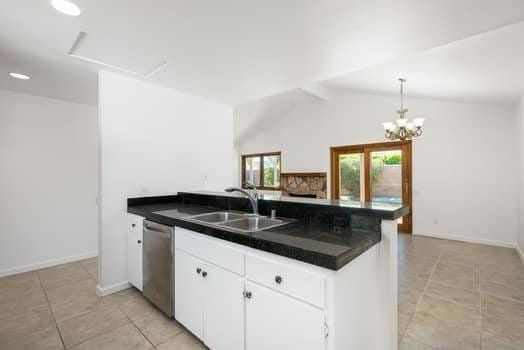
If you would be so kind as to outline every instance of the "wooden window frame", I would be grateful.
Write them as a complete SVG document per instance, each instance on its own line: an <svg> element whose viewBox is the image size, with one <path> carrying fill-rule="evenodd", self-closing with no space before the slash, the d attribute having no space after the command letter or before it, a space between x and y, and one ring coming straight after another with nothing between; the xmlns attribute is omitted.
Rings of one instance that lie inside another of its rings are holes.
<svg viewBox="0 0 524 350"><path fill-rule="evenodd" d="M340 195L337 184L340 180L338 170L338 158L340 154L353 153L360 153L364 154L364 164L365 190L364 197L366 202L371 201L371 176L370 171L371 167L370 160L370 153L372 152L388 150L392 148L399 148L403 151L402 164L402 176L403 182L402 187L404 204L410 205L410 213L403 217L403 224L399 226L399 232L412 233L412 227L413 204L412 195L412 140L396 141L344 146L336 146L330 148L330 190L332 199L339 199Z"/></svg>
<svg viewBox="0 0 524 350"><path fill-rule="evenodd" d="M278 156L280 159L280 173L282 173L282 158L281 151L276 151L274 152L257 153L251 154L247 154L241 155L241 187L245 189L249 189L245 185L245 159L248 158L260 157L260 183L255 185L257 189L266 190L280 191L281 187L280 178L278 187L267 187L263 186L263 182L264 166L263 158L269 156Z"/></svg>

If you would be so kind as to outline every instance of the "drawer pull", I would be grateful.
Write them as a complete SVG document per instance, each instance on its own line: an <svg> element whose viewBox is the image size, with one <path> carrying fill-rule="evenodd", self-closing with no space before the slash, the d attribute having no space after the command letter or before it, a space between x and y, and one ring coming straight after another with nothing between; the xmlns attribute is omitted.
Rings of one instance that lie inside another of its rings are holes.
<svg viewBox="0 0 524 350"><path fill-rule="evenodd" d="M200 269L202 268L197 268L196 271L197 274L200 274L202 270Z"/></svg>
<svg viewBox="0 0 524 350"><path fill-rule="evenodd" d="M275 278L275 282L278 284L281 284L282 282L282 277L277 275Z"/></svg>
<svg viewBox="0 0 524 350"><path fill-rule="evenodd" d="M250 299L251 299L252 295L252 292L248 291L244 291L243 294L245 298Z"/></svg>
<svg viewBox="0 0 524 350"><path fill-rule="evenodd" d="M207 275L207 272L205 271L202 272L202 276L204 279Z"/></svg>
<svg viewBox="0 0 524 350"><path fill-rule="evenodd" d="M140 240L138 240L137 243L140 244L143 242Z"/></svg>
<svg viewBox="0 0 524 350"><path fill-rule="evenodd" d="M134 227L136 227L136 224L133 223L131 226Z"/></svg>

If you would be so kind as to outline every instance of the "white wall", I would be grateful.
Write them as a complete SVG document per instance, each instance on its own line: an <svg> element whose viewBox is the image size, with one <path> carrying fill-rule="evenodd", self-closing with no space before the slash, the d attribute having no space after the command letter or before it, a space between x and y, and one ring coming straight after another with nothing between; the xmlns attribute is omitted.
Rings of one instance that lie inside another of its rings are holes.
<svg viewBox="0 0 524 350"><path fill-rule="evenodd" d="M97 255L98 235L96 198L98 189L97 134L97 112L95 107L0 90L0 276L6 275Z"/></svg>
<svg viewBox="0 0 524 350"><path fill-rule="evenodd" d="M518 236L519 252L524 263L524 97L522 97L519 104L517 113L518 125L518 135L519 145L518 145L520 165L519 174L519 184L518 182L519 190L519 226L518 230L519 232Z"/></svg>
<svg viewBox="0 0 524 350"><path fill-rule="evenodd" d="M102 71L99 75L99 121L101 137L101 221L100 251L101 265L100 293L119 288L126 280L126 199L131 196L175 193L182 190L211 189L221 190L233 183L233 112L231 107L112 73Z"/></svg>
<svg viewBox="0 0 524 350"><path fill-rule="evenodd" d="M410 117L421 116L426 117L425 134L419 139L414 140L413 158L414 233L431 234L444 237L515 246L517 239L517 212L518 200L516 191L518 165L515 108L438 101L411 98L406 101ZM395 120L399 102L397 97L344 93L333 94L327 102L304 97L293 93L287 103L281 96L275 104L269 104L267 99L242 105L235 108L235 145L237 154L282 150L283 171L330 171L329 146L346 145L384 141L381 122Z"/></svg>

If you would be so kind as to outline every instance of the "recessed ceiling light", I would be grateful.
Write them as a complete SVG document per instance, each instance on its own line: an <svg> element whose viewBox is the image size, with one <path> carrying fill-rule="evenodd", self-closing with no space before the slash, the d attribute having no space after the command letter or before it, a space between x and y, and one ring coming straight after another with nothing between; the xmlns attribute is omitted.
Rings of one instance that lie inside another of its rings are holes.
<svg viewBox="0 0 524 350"><path fill-rule="evenodd" d="M52 0L51 3L54 8L60 12L70 16L79 16L81 12L80 8L75 4L69 1L65 0Z"/></svg>
<svg viewBox="0 0 524 350"><path fill-rule="evenodd" d="M28 76L23 74L17 73L11 72L13 73L9 73L9 74L11 77L23 80L28 80L31 78Z"/></svg>

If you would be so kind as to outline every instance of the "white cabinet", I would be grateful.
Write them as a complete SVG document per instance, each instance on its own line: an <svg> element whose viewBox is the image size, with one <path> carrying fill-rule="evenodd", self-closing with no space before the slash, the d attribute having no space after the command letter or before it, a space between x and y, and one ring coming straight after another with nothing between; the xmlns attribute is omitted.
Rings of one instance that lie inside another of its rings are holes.
<svg viewBox="0 0 524 350"><path fill-rule="evenodd" d="M127 214L127 277L129 282L142 292L143 279L142 260L143 218L139 216L131 214Z"/></svg>
<svg viewBox="0 0 524 350"><path fill-rule="evenodd" d="M246 254L246 275L249 280L256 282L270 288L304 301L323 309L325 305L325 277L319 274L313 273L289 264L278 262L273 259L262 258L251 254Z"/></svg>
<svg viewBox="0 0 524 350"><path fill-rule="evenodd" d="M249 296L246 300L246 350L255 350L292 349L311 350L325 349L325 335L324 314L322 310L276 291L251 282L246 282L246 292Z"/></svg>
<svg viewBox="0 0 524 350"><path fill-rule="evenodd" d="M175 318L196 336L202 340L212 350L227 350L244 349L244 311L243 278L235 274L205 262L176 248L175 253Z"/></svg>
<svg viewBox="0 0 524 350"><path fill-rule="evenodd" d="M325 301L325 292L326 284L324 276L269 256L254 255L238 246L177 227L175 231L175 318L213 350L264 350L285 349L326 350Z"/></svg>
<svg viewBox="0 0 524 350"><path fill-rule="evenodd" d="M175 254L175 317L177 321L181 323L198 338L203 339L204 289L202 278L202 270L204 265L202 261L186 253L176 249Z"/></svg>
<svg viewBox="0 0 524 350"><path fill-rule="evenodd" d="M220 268L210 265L206 265L203 270L208 274L205 278L204 295L205 304L204 315L204 342L210 349L217 350L231 350L244 348L244 298L243 293L244 282L243 278Z"/></svg>

